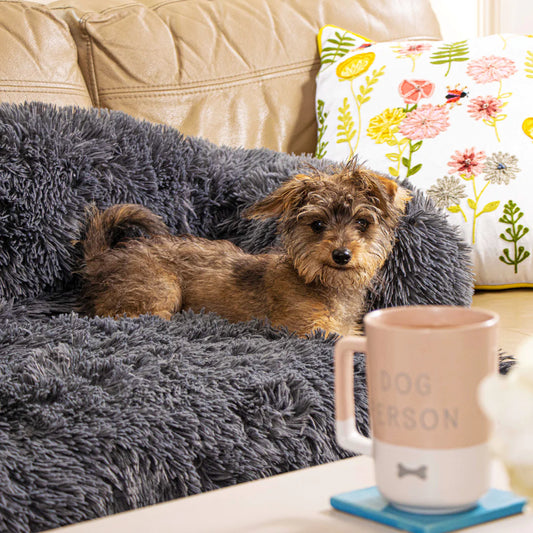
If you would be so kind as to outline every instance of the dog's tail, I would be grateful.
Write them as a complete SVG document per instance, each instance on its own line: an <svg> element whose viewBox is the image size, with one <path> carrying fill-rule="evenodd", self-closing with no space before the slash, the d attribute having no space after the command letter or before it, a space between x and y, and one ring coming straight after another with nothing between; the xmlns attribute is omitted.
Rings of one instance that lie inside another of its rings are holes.
<svg viewBox="0 0 533 533"><path fill-rule="evenodd" d="M145 207L134 204L117 204L101 212L95 208L90 209L89 220L85 235L80 241L82 246L84 259L86 263L98 255L109 249L116 247L119 243L129 240L158 235L169 235L168 227L164 223L161 218Z"/></svg>

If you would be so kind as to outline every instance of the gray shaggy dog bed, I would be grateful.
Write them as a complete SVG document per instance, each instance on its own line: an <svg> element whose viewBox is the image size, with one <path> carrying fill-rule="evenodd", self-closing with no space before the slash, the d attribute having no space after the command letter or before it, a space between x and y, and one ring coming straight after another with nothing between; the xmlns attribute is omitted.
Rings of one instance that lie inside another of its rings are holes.
<svg viewBox="0 0 533 533"><path fill-rule="evenodd" d="M57 109L43 104L1 105L0 112L0 531L38 531L342 458L348 455L335 444L333 421L332 348L335 340L319 334L302 340L257 321L233 325L214 315L182 312L168 322L150 316L118 320L82 317L73 311L79 283L75 274L80 258L75 242L83 232L87 205L102 207L125 202L142 204L159 213L175 233L186 232L210 238L227 238L251 252L267 250L276 240L274 224L244 221L239 217L243 209L310 164L326 169L325 162L263 150L220 148L200 139L186 138L173 129L142 122L120 113L67 108ZM397 233L398 242L368 297L368 308L429 303L469 305L472 293L472 279L467 248L439 210L417 190ZM360 430L368 433L368 422L363 357L357 353L354 361L357 418ZM502 357L501 370L505 371L511 362Z"/></svg>

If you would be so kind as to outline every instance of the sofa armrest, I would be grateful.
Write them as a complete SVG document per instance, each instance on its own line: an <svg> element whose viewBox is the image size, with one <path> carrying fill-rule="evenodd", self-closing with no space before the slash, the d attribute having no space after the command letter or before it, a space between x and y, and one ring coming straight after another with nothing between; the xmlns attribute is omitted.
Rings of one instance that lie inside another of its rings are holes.
<svg viewBox="0 0 533 533"><path fill-rule="evenodd" d="M78 63L77 49L68 27L64 22L56 18L46 6L26 2L2 1L0 7L0 102L22 103L27 100L33 100L62 105L75 105L90 108L92 102Z"/></svg>

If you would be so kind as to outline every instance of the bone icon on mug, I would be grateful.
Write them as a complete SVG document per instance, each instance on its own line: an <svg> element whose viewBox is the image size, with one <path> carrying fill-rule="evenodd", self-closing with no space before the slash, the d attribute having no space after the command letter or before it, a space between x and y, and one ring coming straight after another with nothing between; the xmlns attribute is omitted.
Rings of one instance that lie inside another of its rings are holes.
<svg viewBox="0 0 533 533"><path fill-rule="evenodd" d="M416 513L454 513L473 507L489 487L489 422L478 405L477 388L484 377L497 370L497 334L498 316L490 311L451 306L414 306L393 308L371 312L364 317L365 337L342 337L335 346L335 397L337 441L348 450L373 456L377 486L385 499L398 508ZM354 409L353 352L365 352L369 410L372 438L365 437L356 431Z"/></svg>
<svg viewBox="0 0 533 533"><path fill-rule="evenodd" d="M414 469L410 469L398 462L398 477L401 478L407 475L413 475L417 476L421 479L425 480L427 476L427 466L421 466Z"/></svg>

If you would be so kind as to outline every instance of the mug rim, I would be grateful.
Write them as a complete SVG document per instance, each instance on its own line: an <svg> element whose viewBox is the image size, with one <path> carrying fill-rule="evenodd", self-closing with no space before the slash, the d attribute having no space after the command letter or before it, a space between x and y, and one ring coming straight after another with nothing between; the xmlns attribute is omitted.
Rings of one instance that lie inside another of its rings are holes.
<svg viewBox="0 0 533 533"><path fill-rule="evenodd" d="M413 306L402 306L385 308L372 311L366 314L363 319L365 326L370 326L389 330L404 331L409 331L412 333L415 328L417 332L438 331L444 331L452 329L455 331L465 331L491 327L498 323L500 318L498 314L490 310L478 307L466 307L450 305L415 305ZM414 326L412 324L390 323L386 323L385 320L392 315L398 315L407 313L412 314L417 314L424 310L426 315L430 313L440 313L444 311L448 313L455 313L465 315L472 313L473 318L477 312L479 318L468 323L458 323L441 325L437 324Z"/></svg>

